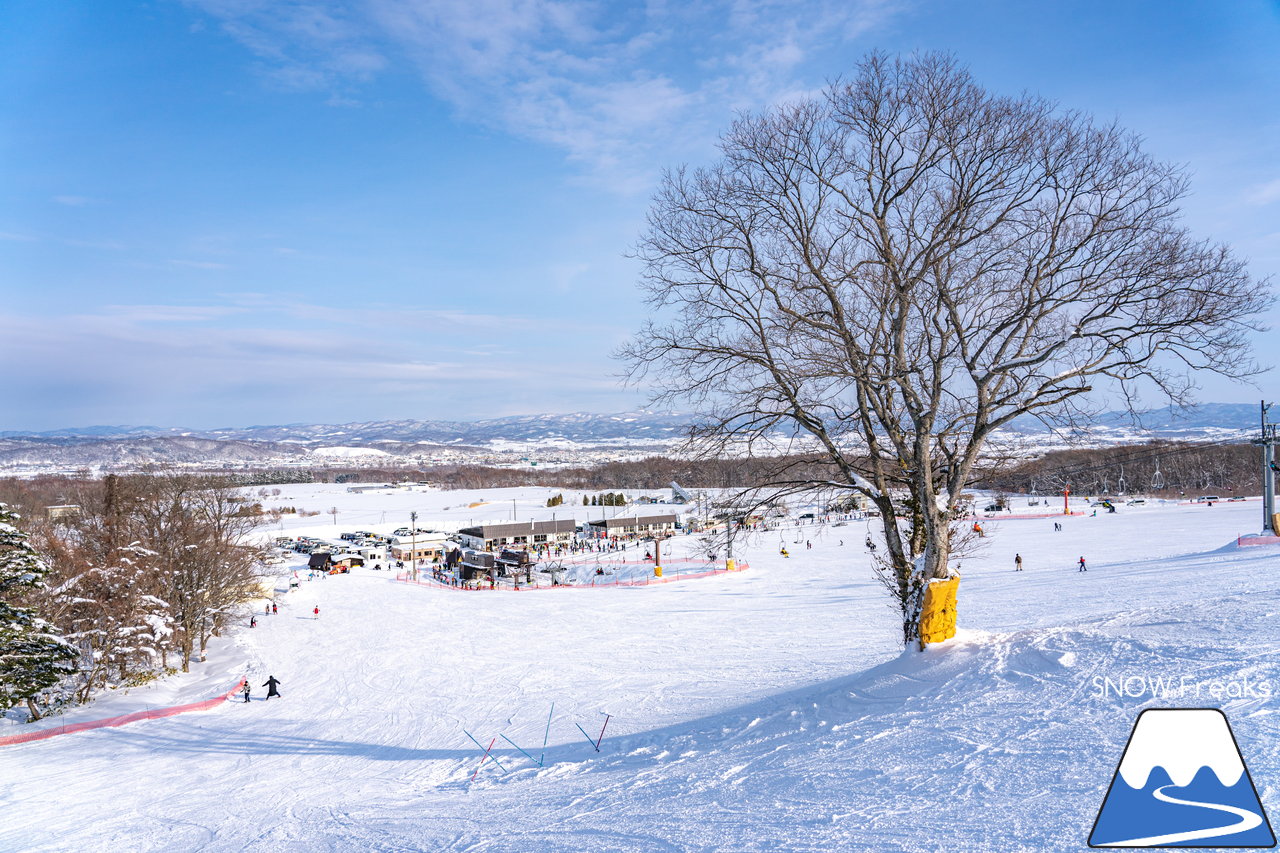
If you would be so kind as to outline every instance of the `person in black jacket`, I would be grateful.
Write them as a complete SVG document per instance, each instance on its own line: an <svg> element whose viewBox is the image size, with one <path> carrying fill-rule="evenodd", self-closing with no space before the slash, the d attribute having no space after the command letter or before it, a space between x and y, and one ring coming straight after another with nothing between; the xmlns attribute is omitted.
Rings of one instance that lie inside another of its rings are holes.
<svg viewBox="0 0 1280 853"><path fill-rule="evenodd" d="M274 696L282 698L281 694L278 691L278 685L281 684L273 675L262 685L268 688L267 700Z"/></svg>

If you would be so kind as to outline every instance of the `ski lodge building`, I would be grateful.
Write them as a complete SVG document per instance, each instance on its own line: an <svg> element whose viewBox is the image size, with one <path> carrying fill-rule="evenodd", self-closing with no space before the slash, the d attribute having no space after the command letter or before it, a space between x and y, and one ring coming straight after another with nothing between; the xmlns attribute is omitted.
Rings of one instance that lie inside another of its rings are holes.
<svg viewBox="0 0 1280 853"><path fill-rule="evenodd" d="M576 537L576 523L573 519L551 520L489 524L460 529L457 534L464 547L479 551L492 551L502 547L520 546L529 547L547 544L567 543Z"/></svg>
<svg viewBox="0 0 1280 853"><path fill-rule="evenodd" d="M419 536L415 542L409 537L403 537L403 541L391 546L391 559L405 561L442 559L448 544L444 538L428 538Z"/></svg>
<svg viewBox="0 0 1280 853"><path fill-rule="evenodd" d="M622 538L635 537L668 536L674 532L678 523L678 517L674 514L662 514L658 515L609 518L587 522L583 530L590 536L598 538L618 537Z"/></svg>

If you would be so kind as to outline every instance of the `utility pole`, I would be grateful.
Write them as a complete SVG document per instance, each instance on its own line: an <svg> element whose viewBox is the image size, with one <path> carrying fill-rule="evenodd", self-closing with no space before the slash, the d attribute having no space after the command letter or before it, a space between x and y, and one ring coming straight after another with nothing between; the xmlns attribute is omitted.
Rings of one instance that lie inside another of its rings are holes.
<svg viewBox="0 0 1280 853"><path fill-rule="evenodd" d="M1279 425L1268 422L1267 414L1272 405L1262 401L1260 405L1261 425L1261 436L1252 443L1261 445L1263 452L1263 509L1264 519L1262 536L1277 536L1275 524L1275 477L1278 466L1276 462L1274 449L1280 439L1277 432Z"/></svg>
<svg viewBox="0 0 1280 853"><path fill-rule="evenodd" d="M417 532L416 521L418 516L416 511L410 512L411 524L411 556L412 578L416 582L418 577L416 543L416 530Z"/></svg>

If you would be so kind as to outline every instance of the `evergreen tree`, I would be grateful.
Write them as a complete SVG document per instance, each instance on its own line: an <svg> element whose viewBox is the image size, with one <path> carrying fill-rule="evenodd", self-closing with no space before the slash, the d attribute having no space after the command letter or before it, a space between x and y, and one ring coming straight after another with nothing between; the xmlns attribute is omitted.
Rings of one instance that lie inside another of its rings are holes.
<svg viewBox="0 0 1280 853"><path fill-rule="evenodd" d="M583 494L582 501L582 505L585 506L589 506L589 501L587 496Z"/></svg>
<svg viewBox="0 0 1280 853"><path fill-rule="evenodd" d="M592 496L591 501L591 506L599 506L598 501L596 496Z"/></svg>
<svg viewBox="0 0 1280 853"><path fill-rule="evenodd" d="M4 504L0 504L0 710L5 710L26 699L34 717L40 716L32 698L40 691L54 685L74 669L69 662L77 657L77 652L47 621L38 616L34 609L18 606L24 593L43 589L48 567L30 544L28 537L15 525L21 518Z"/></svg>

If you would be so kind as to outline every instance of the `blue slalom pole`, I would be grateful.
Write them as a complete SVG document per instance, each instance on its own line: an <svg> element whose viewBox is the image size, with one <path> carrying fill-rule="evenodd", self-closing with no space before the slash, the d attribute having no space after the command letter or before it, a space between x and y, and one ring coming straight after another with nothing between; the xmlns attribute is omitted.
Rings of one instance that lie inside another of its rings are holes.
<svg viewBox="0 0 1280 853"><path fill-rule="evenodd" d="M597 752L599 752L599 748L594 740L590 738L590 737L581 726L581 725L575 722L575 726L577 726L587 740L589 744L593 746L593 749Z"/></svg>
<svg viewBox="0 0 1280 853"><path fill-rule="evenodd" d="M505 773L509 772L500 764L495 756L491 755L490 750L486 750L481 743L474 738L471 734L464 729L464 733L471 739L482 752L486 756L492 759L496 765Z"/></svg>
<svg viewBox="0 0 1280 853"><path fill-rule="evenodd" d="M532 761L534 760L532 756L508 738L502 733L501 737Z"/></svg>
<svg viewBox="0 0 1280 853"><path fill-rule="evenodd" d="M554 703L552 703L544 736L543 750L540 756L538 763L540 767L543 766L543 760L545 756L545 751L549 736L549 729L554 711Z"/></svg>

